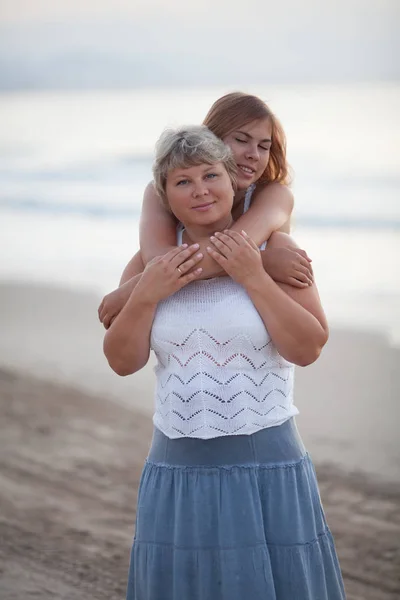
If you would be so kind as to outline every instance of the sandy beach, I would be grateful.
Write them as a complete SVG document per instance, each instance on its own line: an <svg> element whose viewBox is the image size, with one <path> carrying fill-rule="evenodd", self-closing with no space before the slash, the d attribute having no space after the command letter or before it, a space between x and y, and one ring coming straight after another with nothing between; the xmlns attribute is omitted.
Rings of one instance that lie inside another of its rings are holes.
<svg viewBox="0 0 400 600"><path fill-rule="evenodd" d="M124 598L130 546L134 529L136 495L142 465L150 441L153 376L150 365L139 374L122 380L111 372L102 353L103 331L95 316L100 296L30 285L2 284L0 288L0 463L0 539L0 597L15 600L31 598L73 600L99 599L118 600ZM297 423L317 467L322 499L336 542L349 600L393 600L400 595L400 449L397 430L399 419L399 383L395 377L399 368L399 349L390 347L384 337L366 332L332 331L331 338L318 363L297 371L296 403L301 413Z"/></svg>

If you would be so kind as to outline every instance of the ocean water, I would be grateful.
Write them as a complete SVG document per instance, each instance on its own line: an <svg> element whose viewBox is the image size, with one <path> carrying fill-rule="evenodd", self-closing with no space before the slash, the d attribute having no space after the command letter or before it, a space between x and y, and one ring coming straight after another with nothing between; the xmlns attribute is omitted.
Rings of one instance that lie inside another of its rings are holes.
<svg viewBox="0 0 400 600"><path fill-rule="evenodd" d="M45 92L0 94L0 278L4 280L24 280L106 292L116 286L123 267L138 248L138 221L144 187L151 178L152 149L161 131L167 126L201 122L212 102L229 89L169 89L108 92ZM288 156L294 172L293 188L296 203L293 235L312 257L318 284L330 322L340 326L372 329L383 332L395 343L400 342L400 281L398 263L400 252L400 116L400 84L341 86L252 87L245 90L259 95L267 101L282 121L288 138Z"/></svg>

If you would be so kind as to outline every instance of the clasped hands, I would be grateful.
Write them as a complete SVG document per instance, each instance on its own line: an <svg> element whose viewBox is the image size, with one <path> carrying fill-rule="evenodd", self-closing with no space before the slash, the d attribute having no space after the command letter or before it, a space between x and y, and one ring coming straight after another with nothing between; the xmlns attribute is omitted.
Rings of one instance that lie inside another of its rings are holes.
<svg viewBox="0 0 400 600"><path fill-rule="evenodd" d="M231 230L226 230L222 232L216 232L210 239L210 246L206 247L207 252L224 271L239 283L244 284L252 277L257 277L261 270L265 269L274 280L298 287L306 287L314 282L310 260L305 252L299 248L277 247L261 252L255 243L244 231L240 234ZM156 303L176 292L183 287L201 276L202 268L197 266L205 257L197 244L190 245L184 244L149 262L138 280L137 284L148 301ZM107 330L128 300L133 288L130 280L104 297L98 309L99 319Z"/></svg>

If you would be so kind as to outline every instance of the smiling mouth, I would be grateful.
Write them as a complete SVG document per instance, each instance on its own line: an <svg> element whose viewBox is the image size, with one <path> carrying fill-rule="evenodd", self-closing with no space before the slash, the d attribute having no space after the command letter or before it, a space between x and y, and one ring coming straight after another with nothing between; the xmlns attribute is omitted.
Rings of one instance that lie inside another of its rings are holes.
<svg viewBox="0 0 400 600"><path fill-rule="evenodd" d="M256 171L253 169L247 166L242 165L238 165L238 168L244 173L248 176L252 176L254 175Z"/></svg>
<svg viewBox="0 0 400 600"><path fill-rule="evenodd" d="M206 203L192 207L193 210L201 211L205 211L215 204L215 202L210 202Z"/></svg>

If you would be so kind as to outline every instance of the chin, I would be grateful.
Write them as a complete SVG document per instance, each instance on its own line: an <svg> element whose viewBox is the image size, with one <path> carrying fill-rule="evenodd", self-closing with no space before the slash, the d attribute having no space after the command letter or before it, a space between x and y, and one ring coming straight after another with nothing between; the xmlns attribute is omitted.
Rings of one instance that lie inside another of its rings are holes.
<svg viewBox="0 0 400 600"><path fill-rule="evenodd" d="M237 191L243 191L247 190L250 186L251 185L252 185L257 181L254 179L249 180L245 180L243 181L238 179L237 182Z"/></svg>
<svg viewBox="0 0 400 600"><path fill-rule="evenodd" d="M220 217L213 215L209 214L211 215L203 215L202 218L196 220L196 224L199 225L210 225L216 222L220 219Z"/></svg>

